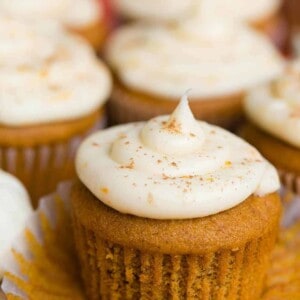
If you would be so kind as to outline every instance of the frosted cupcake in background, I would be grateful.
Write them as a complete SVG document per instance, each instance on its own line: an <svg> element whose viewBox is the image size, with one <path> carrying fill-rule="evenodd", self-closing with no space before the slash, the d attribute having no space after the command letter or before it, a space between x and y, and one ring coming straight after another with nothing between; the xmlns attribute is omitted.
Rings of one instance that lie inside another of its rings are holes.
<svg viewBox="0 0 300 300"><path fill-rule="evenodd" d="M151 22L152 23L169 23L180 22L192 19L198 19L201 21L205 19L218 21L223 20L247 23L270 37L278 46L282 47L286 43L287 36L286 27L281 12L282 0L261 0L257 1L241 0L189 0L185 1L179 0L142 0L138 1L126 0L113 0L115 10L128 19Z"/></svg>
<svg viewBox="0 0 300 300"><path fill-rule="evenodd" d="M276 171L252 146L223 129L195 120L188 106L187 100L183 99L172 115L158 117L149 121L118 126L95 133L84 141L79 149L76 160L76 168L79 179L72 189L71 202L77 248L82 268L82 276L89 299L237 299L259 299L269 264L269 258L277 237L281 206L278 195L279 181Z"/></svg>
<svg viewBox="0 0 300 300"><path fill-rule="evenodd" d="M29 196L27 192L21 183L15 178L9 174L4 172L0 170L0 282L4 272L3 268L5 264L6 257L9 252L13 242L21 233L24 228L26 221L33 211L30 202Z"/></svg>
<svg viewBox="0 0 300 300"><path fill-rule="evenodd" d="M101 47L108 32L108 26L105 13L105 8L102 1L96 0L44 0L40 1L30 0L0 0L0 11L15 17L33 21L34 20L38 21L55 20L61 23L70 30L79 34L87 40L91 45L97 49Z"/></svg>
<svg viewBox="0 0 300 300"><path fill-rule="evenodd" d="M282 57L265 37L250 28L239 23L217 22L198 22L190 21L179 24L166 26L138 24L125 26L116 31L109 40L106 50L106 57L115 75L113 94L108 104L108 112L112 123L123 123L149 119L158 115L171 113L176 106L182 93L191 88L191 100L190 104L196 117L203 120L226 127L233 127L243 116L242 100L247 90L257 85L275 78L281 74L284 64Z"/></svg>
<svg viewBox="0 0 300 300"><path fill-rule="evenodd" d="M25 185L28 189L34 204L36 204L39 197L53 191L60 180L71 178L73 174L73 157L77 145L83 137L104 121L102 108L111 91L111 78L108 70L101 61L97 59L92 48L82 39L65 31L55 23L49 22L25 22L7 17L0 17L0 154L0 167L17 176Z"/></svg>
<svg viewBox="0 0 300 300"><path fill-rule="evenodd" d="M228 20L235 20L249 23L256 27L263 27L273 19L277 17L279 11L282 4L282 0L262 0L258 1L238 0L189 0L185 1L177 0L168 0L164 1L156 0L142 0L138 1L124 0L113 0L113 3L116 9L123 15L131 19L153 22L174 22L183 21L193 17L225 18Z"/></svg>
<svg viewBox="0 0 300 300"><path fill-rule="evenodd" d="M300 97L300 59L288 65L285 73L278 79L268 84L262 86L250 92L245 101L245 111L249 121L241 130L241 135L258 149L269 160L277 167L281 174L283 183L290 189L300 195Z"/></svg>

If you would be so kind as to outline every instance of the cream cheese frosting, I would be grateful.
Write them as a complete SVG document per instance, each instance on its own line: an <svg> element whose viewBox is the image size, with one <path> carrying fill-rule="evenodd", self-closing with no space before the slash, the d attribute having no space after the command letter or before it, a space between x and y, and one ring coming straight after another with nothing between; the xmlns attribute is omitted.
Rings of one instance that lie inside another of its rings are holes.
<svg viewBox="0 0 300 300"><path fill-rule="evenodd" d="M265 37L259 33L241 24L236 24L225 22L203 22L196 25L193 20L179 25L167 26L149 26L140 24L127 26L116 32L109 42L106 53L108 60L119 78L127 87L154 95L172 98L176 101L186 89L192 88L191 98L210 98L244 92L252 87L277 77L282 71L284 64L282 58Z"/></svg>
<svg viewBox="0 0 300 300"><path fill-rule="evenodd" d="M0 11L19 18L42 20L51 19L61 22L68 26L76 28L86 27L94 24L101 20L103 13L103 9L100 1L94 0L37 0L0 0Z"/></svg>
<svg viewBox="0 0 300 300"><path fill-rule="evenodd" d="M274 136L296 147L300 147L300 64L300 60L297 60L287 67L286 72L278 79L270 83L257 88L251 91L248 95L245 101L245 110L248 117L259 127Z"/></svg>
<svg viewBox="0 0 300 300"><path fill-rule="evenodd" d="M57 23L49 22L38 23L32 22L28 23L7 17L0 17L0 123L9 126L17 126L32 125L60 121L67 121L85 116L97 110L109 96L111 88L111 79L108 69L96 57L91 47L82 39L63 30Z"/></svg>
<svg viewBox="0 0 300 300"><path fill-rule="evenodd" d="M76 157L76 168L78 176L85 186L99 199L107 205L118 211L142 217L158 219L182 219L202 217L218 213L234 207L253 194L261 196L274 192L279 189L279 180L275 169L251 146L244 141L230 133L218 127L196 120L189 108L186 97L184 97L172 115L158 117L146 122L119 126L96 133L83 142Z"/></svg>
<svg viewBox="0 0 300 300"><path fill-rule="evenodd" d="M3 274L3 263L5 258L9 251L13 241L22 231L26 221L29 216L32 212L32 206L31 208L29 197L27 192L21 183L14 177L0 170L0 280Z"/></svg>
<svg viewBox="0 0 300 300"><path fill-rule="evenodd" d="M240 21L244 21L252 23L263 22L272 17L278 12L282 4L282 0L260 0L256 1L242 0L199 0L199 8L198 12L200 17L207 18L228 19Z"/></svg>
<svg viewBox="0 0 300 300"><path fill-rule="evenodd" d="M252 22L258 22L271 17L276 14L282 2L281 0L259 0L255 1L243 0L172 0L141 0L137 1L127 0L114 0L115 8L124 15L131 18L154 21L178 21L178 19L186 19L190 17L219 19L222 18L241 21Z"/></svg>

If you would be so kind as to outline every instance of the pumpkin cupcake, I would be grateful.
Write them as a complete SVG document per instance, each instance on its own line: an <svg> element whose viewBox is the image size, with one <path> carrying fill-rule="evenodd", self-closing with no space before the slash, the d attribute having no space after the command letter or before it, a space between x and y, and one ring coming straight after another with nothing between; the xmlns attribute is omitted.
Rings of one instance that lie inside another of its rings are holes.
<svg viewBox="0 0 300 300"><path fill-rule="evenodd" d="M105 13L105 7L102 3L102 1L96 0L45 0L41 1L29 0L0 0L0 11L15 17L31 20L43 21L49 19L58 21L71 31L79 34L87 40L94 48L99 49L102 45L109 29L108 26Z"/></svg>
<svg viewBox="0 0 300 300"><path fill-rule="evenodd" d="M7 17L0 17L0 24L0 153L0 167L17 176L29 190L34 204L36 204L39 197L53 191L58 181L72 177L73 173L72 163L74 152L82 137L89 133L104 120L101 109L110 92L111 80L108 70L96 57L91 47L83 40L64 31L57 24L49 23L26 23Z"/></svg>
<svg viewBox="0 0 300 300"><path fill-rule="evenodd" d="M76 167L79 180L73 187L71 194L71 202L77 248L82 268L82 275L89 299L259 299L269 262L269 257L277 236L281 207L278 195L279 181L276 171L255 149L237 137L222 129L194 119L185 98L171 116L161 116L145 122L117 126L92 135L80 147L76 160Z"/></svg>
<svg viewBox="0 0 300 300"><path fill-rule="evenodd" d="M232 21L244 22L259 30L264 33L280 46L286 41L285 25L281 16L280 9L282 4L282 0L261 0L257 1L239 0L188 0L184 1L180 0L167 0L163 1L157 0L142 0L138 1L126 0L113 0L115 10L128 19L147 21L153 23L161 22L166 23L184 21L192 18L201 19L224 19Z"/></svg>
<svg viewBox="0 0 300 300"><path fill-rule="evenodd" d="M241 130L241 135L261 151L261 153L277 167L281 174L283 183L295 192L300 194L300 133L300 60L297 60L288 67L284 75L271 83L258 88L250 92L245 101L245 110L249 121Z"/></svg>
<svg viewBox="0 0 300 300"><path fill-rule="evenodd" d="M24 229L25 223L32 212L32 209L27 191L19 181L11 175L4 172L0 170L0 282L3 274L3 270L5 263L6 257L10 250L13 242Z"/></svg>
<svg viewBox="0 0 300 300"><path fill-rule="evenodd" d="M106 51L106 56L115 74L115 80L113 94L108 104L108 112L112 123L123 123L142 120L147 120L158 115L171 113L178 103L178 99L187 89L191 89L191 106L196 117L203 120L226 127L231 127L242 118L242 100L247 89L276 77L282 72L283 62L281 57L265 37L242 24L202 22L196 29L194 21L178 25L170 26L151 26L139 24L124 27L115 33L109 41Z"/></svg>

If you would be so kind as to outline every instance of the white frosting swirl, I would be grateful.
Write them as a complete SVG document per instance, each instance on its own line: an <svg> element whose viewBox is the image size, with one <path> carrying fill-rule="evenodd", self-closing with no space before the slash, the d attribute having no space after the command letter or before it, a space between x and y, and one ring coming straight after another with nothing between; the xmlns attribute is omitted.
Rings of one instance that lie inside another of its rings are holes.
<svg viewBox="0 0 300 300"><path fill-rule="evenodd" d="M283 70L283 60L267 39L262 35L240 24L203 22L196 26L193 22L187 22L176 26L149 26L140 24L128 26L121 29L113 36L108 45L107 52L107 58L123 83L129 87L152 94L178 99L186 89L192 88L192 98L202 98L220 96L243 92L249 88L277 77Z"/></svg>
<svg viewBox="0 0 300 300"><path fill-rule="evenodd" d="M96 0L25 0L0 0L0 9L2 13L6 13L19 18L23 18L31 20L40 20L51 19L56 20L70 27L79 28L92 25L99 21L102 17L103 12L100 3L100 1Z"/></svg>
<svg viewBox="0 0 300 300"><path fill-rule="evenodd" d="M227 19L240 21L244 21L252 23L267 21L265 20L275 15L278 11L282 3L282 0L260 0L256 1L242 0L199 0L199 18L208 18Z"/></svg>
<svg viewBox="0 0 300 300"><path fill-rule="evenodd" d="M94 195L109 206L121 212L156 219L181 219L201 217L215 214L233 207L237 205L254 193L261 196L274 192L279 188L279 181L275 169L251 146L239 138L220 128L195 120L190 110L186 99L183 99L172 115L154 118L147 123L138 123L120 126L97 133L88 138L81 146L78 152L76 160L76 167L79 178Z"/></svg>
<svg viewBox="0 0 300 300"><path fill-rule="evenodd" d="M20 182L12 176L0 170L0 280L3 274L3 263L14 240L21 232L29 215L31 214L32 210L27 192Z"/></svg>
<svg viewBox="0 0 300 300"><path fill-rule="evenodd" d="M0 23L0 124L12 126L18 126L70 120L82 117L97 110L108 97L111 89L111 78L108 70L96 57L92 49L85 41L62 30L60 26L51 22L43 23L26 23L7 17L1 17Z"/></svg>
<svg viewBox="0 0 300 300"><path fill-rule="evenodd" d="M255 1L243 0L172 0L141 0L137 1L127 0L113 0L117 10L127 17L143 20L156 21L178 21L178 19L186 19L190 17L219 19L218 18L251 22L261 21L276 14L282 2L281 0L259 0Z"/></svg>
<svg viewBox="0 0 300 300"><path fill-rule="evenodd" d="M267 85L262 86L250 92L245 101L245 109L248 116L257 126L263 129L267 132L292 145L300 148L300 66L300 60L297 60L287 68L286 72L278 79Z"/></svg>

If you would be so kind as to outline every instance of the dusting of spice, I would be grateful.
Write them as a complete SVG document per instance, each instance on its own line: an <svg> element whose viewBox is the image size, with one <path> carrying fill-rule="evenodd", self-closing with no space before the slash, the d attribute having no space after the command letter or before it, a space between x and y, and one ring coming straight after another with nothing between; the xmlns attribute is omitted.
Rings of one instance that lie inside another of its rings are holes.
<svg viewBox="0 0 300 300"><path fill-rule="evenodd" d="M102 187L100 191L102 192L100 193L107 194L109 193L109 189L107 187L103 187L103 189Z"/></svg>

